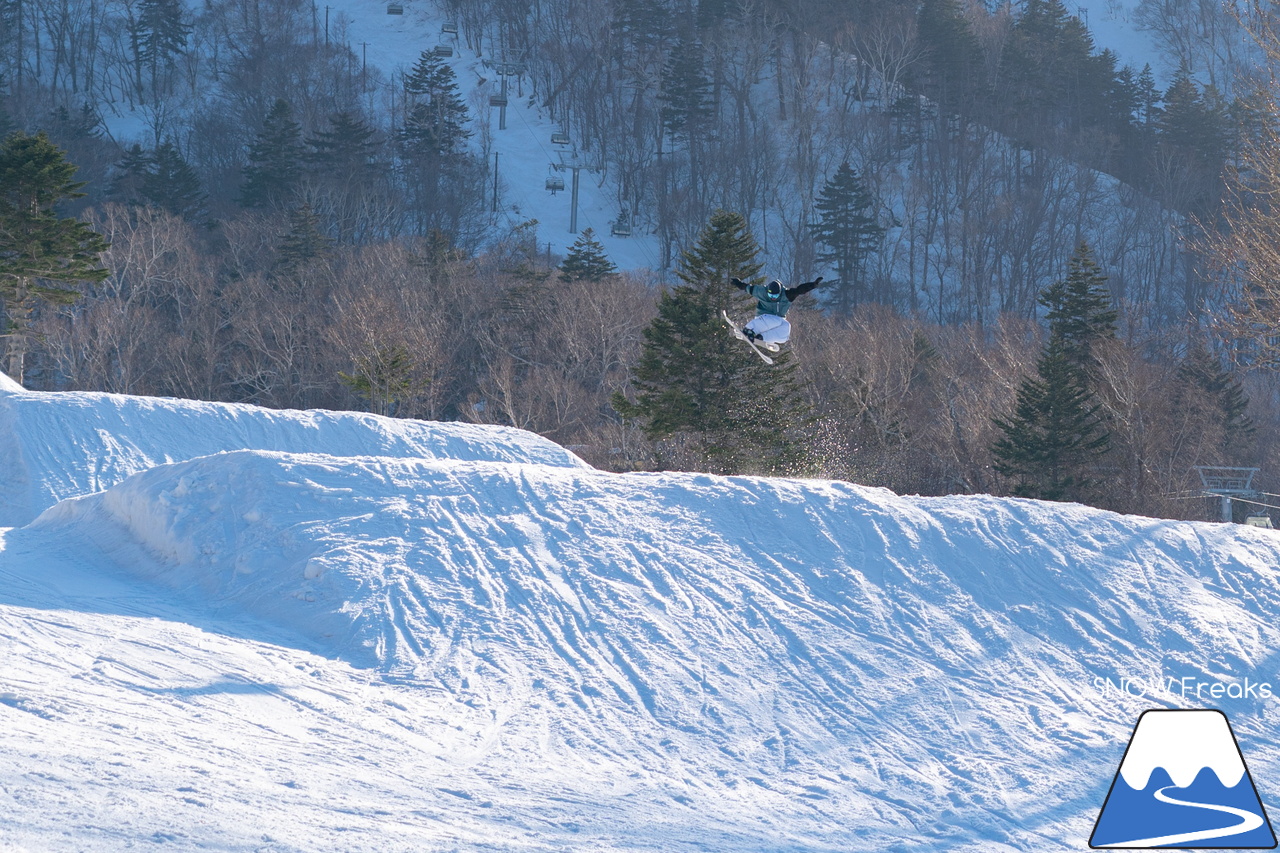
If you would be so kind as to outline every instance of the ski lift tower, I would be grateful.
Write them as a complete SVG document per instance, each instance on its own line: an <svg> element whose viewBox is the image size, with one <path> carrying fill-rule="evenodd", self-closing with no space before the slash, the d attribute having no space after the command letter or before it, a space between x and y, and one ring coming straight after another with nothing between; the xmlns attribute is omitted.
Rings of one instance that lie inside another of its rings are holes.
<svg viewBox="0 0 1280 853"><path fill-rule="evenodd" d="M526 69L524 57L524 51L513 51L505 49L500 49L494 52L492 60L482 60L483 65L494 70L501 77L501 92L490 96L490 105L499 107L499 130L506 130L506 108L508 104L508 78L512 76L522 77Z"/></svg>
<svg viewBox="0 0 1280 853"><path fill-rule="evenodd" d="M584 169L590 172L599 171L599 165L593 162L585 161L576 151L571 153L560 150L559 154L560 163L550 165L557 171L572 170L573 176L572 180L570 226L569 233L577 234L577 223L579 188L579 172Z"/></svg>
<svg viewBox="0 0 1280 853"><path fill-rule="evenodd" d="M1229 523L1233 521L1231 502L1233 497L1250 498L1257 496L1257 491L1252 488L1252 478L1261 469L1257 468L1210 466L1195 466L1194 470L1199 474L1205 494L1220 496L1222 521Z"/></svg>

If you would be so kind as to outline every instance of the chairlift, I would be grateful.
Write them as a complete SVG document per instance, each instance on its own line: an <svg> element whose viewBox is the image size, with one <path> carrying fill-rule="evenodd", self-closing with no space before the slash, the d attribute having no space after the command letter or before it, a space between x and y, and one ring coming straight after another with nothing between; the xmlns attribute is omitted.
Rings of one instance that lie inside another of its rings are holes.
<svg viewBox="0 0 1280 853"><path fill-rule="evenodd" d="M558 145L566 145L570 143L570 139L568 133L564 131L559 130L552 133L551 138L551 143Z"/></svg>
<svg viewBox="0 0 1280 853"><path fill-rule="evenodd" d="M489 99L489 103L491 107L506 107L508 104L508 98L506 94L499 93L497 94L492 94Z"/></svg>
<svg viewBox="0 0 1280 853"><path fill-rule="evenodd" d="M624 208L620 213L618 218L611 225L611 235L619 237L627 237L631 235L631 225L628 211Z"/></svg>
<svg viewBox="0 0 1280 853"><path fill-rule="evenodd" d="M1245 519L1245 525L1268 529L1274 529L1270 516L1264 512L1255 512Z"/></svg>
<svg viewBox="0 0 1280 853"><path fill-rule="evenodd" d="M442 33L448 35L452 35L456 36L458 32L458 28L456 22L447 22L442 25Z"/></svg>
<svg viewBox="0 0 1280 853"><path fill-rule="evenodd" d="M435 56L443 58L448 58L453 56L453 49L451 45L442 43L435 46L434 51Z"/></svg>
<svg viewBox="0 0 1280 853"><path fill-rule="evenodd" d="M563 177L556 175L549 175L546 180L546 189L553 193L565 190L565 182Z"/></svg>
<svg viewBox="0 0 1280 853"><path fill-rule="evenodd" d="M389 3L387 7L387 15L403 15L404 9L402 4L396 3Z"/></svg>

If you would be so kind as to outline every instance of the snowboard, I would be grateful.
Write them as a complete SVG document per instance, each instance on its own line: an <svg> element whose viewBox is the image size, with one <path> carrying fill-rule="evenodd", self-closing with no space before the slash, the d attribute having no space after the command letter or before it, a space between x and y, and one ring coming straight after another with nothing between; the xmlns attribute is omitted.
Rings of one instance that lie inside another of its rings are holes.
<svg viewBox="0 0 1280 853"><path fill-rule="evenodd" d="M726 312L722 310L721 315L723 320L727 324L732 335L736 338L747 343L751 348L765 363L770 365L774 364L773 359L753 340L747 337L735 323L729 317Z"/></svg>

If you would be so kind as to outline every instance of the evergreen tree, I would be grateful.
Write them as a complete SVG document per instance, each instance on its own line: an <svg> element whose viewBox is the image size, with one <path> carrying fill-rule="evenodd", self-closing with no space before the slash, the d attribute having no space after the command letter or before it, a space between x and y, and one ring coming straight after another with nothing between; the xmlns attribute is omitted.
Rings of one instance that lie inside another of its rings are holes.
<svg viewBox="0 0 1280 853"><path fill-rule="evenodd" d="M455 75L451 67L431 51L424 51L405 81L405 90L409 105L406 110L405 124L399 138L411 155L420 158L432 155L446 157L462 153L464 141L472 134L465 128L469 118L467 108L460 95Z"/></svg>
<svg viewBox="0 0 1280 853"><path fill-rule="evenodd" d="M99 265L98 254L108 249L105 241L85 223L73 218L60 218L55 209L60 201L80 197L83 184L72 180L76 169L43 132L32 137L17 130L0 142L0 292L8 322L8 374L21 383L25 356L29 346L29 323L39 302L72 303L81 295L68 285L78 282L101 281L109 272Z"/></svg>
<svg viewBox="0 0 1280 853"><path fill-rule="evenodd" d="M265 207L288 202L299 185L303 152L300 127L293 119L291 106L284 99L278 99L271 109L257 138L250 149L248 164L243 168L244 182L241 188L240 203L246 207Z"/></svg>
<svg viewBox="0 0 1280 853"><path fill-rule="evenodd" d="M1049 326L1048 340L1037 365L1037 377L1027 377L1018 389L1014 416L1009 420L994 420L1004 435L993 444L997 472L1017 480L1014 494L1051 500L1086 500L1096 482L1090 469L1110 448L1110 435L1101 414L1094 390L1099 344L1115 337L1116 311L1112 308L1104 277L1083 242L1071 258L1067 276L1045 288L1040 297Z"/></svg>
<svg viewBox="0 0 1280 853"><path fill-rule="evenodd" d="M140 144L134 143L126 152L124 157L116 164L106 195L109 199L126 204L140 204L145 203L142 188L152 169L152 155L143 149Z"/></svg>
<svg viewBox="0 0 1280 853"><path fill-rule="evenodd" d="M471 133L465 127L468 120L467 109L460 96L452 69L431 52L423 54L405 82L407 108L404 125L397 133L403 179L416 232L423 236L438 228L456 239L478 210L484 189L483 178L484 164L468 153L465 142Z"/></svg>
<svg viewBox="0 0 1280 853"><path fill-rule="evenodd" d="M359 115L344 111L331 116L329 129L320 131L307 139L306 143L311 150L307 154L308 162L319 177L332 176L364 176L374 167L379 147L376 131Z"/></svg>
<svg viewBox="0 0 1280 853"><path fill-rule="evenodd" d="M191 27L183 22L183 6L180 0L140 0L137 24L139 61L149 69L152 87L152 97L157 100L160 96L160 84L161 70L171 68L175 57L185 51Z"/></svg>
<svg viewBox="0 0 1280 853"><path fill-rule="evenodd" d="M665 3L652 0L617 0L613 5L614 14L612 27L616 42L622 54L643 52L661 47L672 34L672 13Z"/></svg>
<svg viewBox="0 0 1280 853"><path fill-rule="evenodd" d="M917 30L920 45L924 52L924 72L923 89L948 110L966 112L972 108L976 96L986 89L984 52L968 20L961 0L922 0L917 17Z"/></svg>
<svg viewBox="0 0 1280 853"><path fill-rule="evenodd" d="M102 120L87 101L80 109L73 112L64 105L60 105L52 111L48 125L48 132L51 138L64 144L102 138Z"/></svg>
<svg viewBox="0 0 1280 853"><path fill-rule="evenodd" d="M1177 210L1205 216L1216 207L1222 187L1221 176L1231 145L1226 108L1213 88L1200 89L1185 66L1180 68L1163 97L1163 107L1155 124L1156 150L1152 165L1152 173L1162 201Z"/></svg>
<svg viewBox="0 0 1280 853"><path fill-rule="evenodd" d="M846 160L824 185L815 204L821 218L820 222L808 226L815 241L828 247L829 251L817 254L821 262L834 262L837 270L837 308L847 314L855 304L868 300L864 272L865 259L881 246L886 230L878 223L875 213L876 199Z"/></svg>
<svg viewBox="0 0 1280 853"><path fill-rule="evenodd" d="M751 472L792 473L804 454L799 434L813 419L798 385L796 366L785 349L772 368L761 363L728 334L718 314L734 300L744 307L728 278L754 279L761 267L755 258L759 250L740 215L721 211L713 216L694 247L683 254L678 274L683 283L660 295L658 316L644 331L643 353L634 375L635 403L617 394L612 401L622 417L642 422L647 437L657 440L678 436L686 439L703 466L716 473Z"/></svg>
<svg viewBox="0 0 1280 853"><path fill-rule="evenodd" d="M184 159L173 142L165 141L150 156L148 166L140 182L139 191L144 199L154 205L189 220L202 218L207 197L203 191L196 170Z"/></svg>
<svg viewBox="0 0 1280 853"><path fill-rule="evenodd" d="M1238 462L1251 456L1250 444L1256 432L1256 426L1247 414L1249 399L1237 378L1223 367L1219 359L1211 354L1203 342L1196 339L1178 368L1177 377L1180 382L1197 389L1207 397L1214 409L1213 419L1221 430L1222 439L1219 448L1224 462ZM1220 460L1206 460L1214 463Z"/></svg>
<svg viewBox="0 0 1280 853"><path fill-rule="evenodd" d="M741 18L743 10L740 4L734 0L698 0L696 18L698 28L704 31L717 29Z"/></svg>
<svg viewBox="0 0 1280 853"><path fill-rule="evenodd" d="M389 178L390 164L381 157L381 136L358 113L340 112L330 117L328 128L317 132L306 140L309 150L306 156L310 197L315 200L315 209L325 211L326 229L344 242L361 242L372 237L378 224L375 210L386 206L385 200L391 189Z"/></svg>
<svg viewBox="0 0 1280 853"><path fill-rule="evenodd" d="M567 282L580 281L598 282L617 273L617 267L607 258L604 247L595 237L593 229L586 228L570 249L560 267L560 279Z"/></svg>
<svg viewBox="0 0 1280 853"><path fill-rule="evenodd" d="M1113 306L1105 277L1095 261L1087 244L1082 242L1070 258L1067 277L1048 286L1040 295L1040 304L1048 310L1045 317L1049 324L1050 336L1059 340L1070 363L1085 374L1084 380L1086 387L1094 370L1095 349L1099 343L1115 337L1118 314Z"/></svg>
<svg viewBox="0 0 1280 853"><path fill-rule="evenodd" d="M703 51L697 43L680 40L673 49L663 72L659 97L661 104L660 116L665 129L675 139L687 140L700 138L707 127L714 112L710 84L703 67Z"/></svg>
<svg viewBox="0 0 1280 853"><path fill-rule="evenodd" d="M401 344L376 345L372 352L359 356L351 374L340 372L339 379L343 384L368 401L371 413L386 416L394 416L400 403L420 392L428 383L421 378L420 366L407 347Z"/></svg>
<svg viewBox="0 0 1280 853"><path fill-rule="evenodd" d="M1142 71L1138 76L1136 82L1136 97L1137 105L1136 118L1141 126L1154 128L1156 124L1161 111L1160 106L1161 96L1155 84L1155 79L1150 64L1145 64Z"/></svg>
<svg viewBox="0 0 1280 853"><path fill-rule="evenodd" d="M992 446L996 470L1004 476L1017 479L1013 491L1016 495L1047 500L1085 500L1095 484L1089 467L1109 449L1110 437L1098 417L1098 406L1093 399L1062 340L1051 335L1037 366L1037 376L1025 378L1018 390L1014 415L1010 420L994 420L1004 434Z"/></svg>
<svg viewBox="0 0 1280 853"><path fill-rule="evenodd" d="M1092 37L1079 18L1069 13L1061 0L1026 0L1011 33L1007 49L1001 53L1000 76L1005 83L999 95L1007 127L1020 137L1043 138L1051 131L1078 131L1085 128L1101 129L1120 117L1107 113L1108 93L1116 84L1116 54L1106 51L1095 55Z"/></svg>
<svg viewBox="0 0 1280 853"><path fill-rule="evenodd" d="M1215 104L1205 98L1187 67L1183 65L1179 68L1163 98L1163 108L1155 122L1161 143L1170 147L1212 160L1221 155L1226 136L1226 115Z"/></svg>
<svg viewBox="0 0 1280 853"><path fill-rule="evenodd" d="M290 229L281 239L276 266L276 273L291 274L309 263L327 256L332 248L332 240L321 231L320 221L309 204L304 203L290 213Z"/></svg>

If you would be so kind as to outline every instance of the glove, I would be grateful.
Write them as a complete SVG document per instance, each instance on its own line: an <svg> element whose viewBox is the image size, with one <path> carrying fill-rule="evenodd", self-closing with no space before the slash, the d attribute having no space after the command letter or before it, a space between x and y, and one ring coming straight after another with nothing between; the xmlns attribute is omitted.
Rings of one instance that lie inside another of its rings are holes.
<svg viewBox="0 0 1280 853"><path fill-rule="evenodd" d="M816 285L822 282L823 280L823 276L819 276L815 279L814 280L814 284Z"/></svg>
<svg viewBox="0 0 1280 853"><path fill-rule="evenodd" d="M737 287L744 290L747 286L747 284L737 277L731 278L731 283Z"/></svg>

